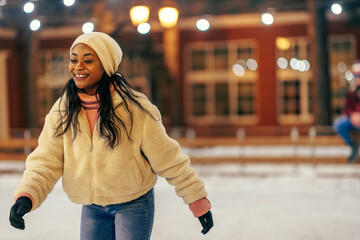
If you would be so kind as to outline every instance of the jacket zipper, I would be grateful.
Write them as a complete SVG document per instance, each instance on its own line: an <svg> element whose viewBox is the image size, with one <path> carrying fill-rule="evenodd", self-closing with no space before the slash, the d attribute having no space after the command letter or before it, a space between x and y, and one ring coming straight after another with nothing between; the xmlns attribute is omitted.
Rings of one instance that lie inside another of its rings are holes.
<svg viewBox="0 0 360 240"><path fill-rule="evenodd" d="M93 143L93 136L94 134L89 133L91 134L90 139L90 147L89 152L92 152L94 146ZM94 129L95 132L96 130L96 126L97 128L98 120L95 124Z"/></svg>
<svg viewBox="0 0 360 240"><path fill-rule="evenodd" d="M91 142L89 152L92 152L93 146L92 138L91 137Z"/></svg>

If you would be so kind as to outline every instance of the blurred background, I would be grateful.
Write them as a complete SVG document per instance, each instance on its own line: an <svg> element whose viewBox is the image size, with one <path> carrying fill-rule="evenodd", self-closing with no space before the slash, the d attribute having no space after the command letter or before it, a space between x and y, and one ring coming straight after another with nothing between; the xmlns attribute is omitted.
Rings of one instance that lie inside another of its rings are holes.
<svg viewBox="0 0 360 240"><path fill-rule="evenodd" d="M68 70L69 48L74 39L84 31L103 31L114 37L123 49L124 57L119 69L130 81L135 88L144 92L161 110L165 124L174 136L219 137L228 137L260 135L289 135L294 126L300 135L308 133L310 128L324 126L329 126L334 118L340 114L346 91L353 78L350 69L355 60L360 57L360 2L356 0L343 0L336 5L334 1L318 0L303 1L299 0L286 1L262 0L243 1L189 0L133 0L63 0L0 0L0 76L1 90L0 137L5 138L22 135L26 129L32 134L42 127L44 117L56 99L61 95L64 84L69 78ZM165 17L175 19L173 23L160 22L158 11L165 8ZM141 12L140 5L149 12Z"/></svg>
<svg viewBox="0 0 360 240"><path fill-rule="evenodd" d="M160 110L168 133L180 142L183 152L190 156L193 164L209 190L209 198L212 202L215 227L205 239L299 239L359 239L360 209L360 166L346 163L349 149L331 127L334 119L341 114L347 91L355 79L350 67L360 56L360 0L327 1L323 0L73 0L0 0L0 212L0 239L78 239L80 212L80 206L70 203L62 191L60 182L41 208L25 218L28 225L26 232L14 230L8 223L8 212L12 203L12 193L23 172L25 158L37 145L37 138L43 125L45 116L62 91L70 76L68 72L69 48L76 37L84 32L101 31L111 35L121 45L124 55L119 70L135 88L145 93ZM200 234L200 225L187 208L164 181L160 180L156 187L157 205L153 239L204 239Z"/></svg>

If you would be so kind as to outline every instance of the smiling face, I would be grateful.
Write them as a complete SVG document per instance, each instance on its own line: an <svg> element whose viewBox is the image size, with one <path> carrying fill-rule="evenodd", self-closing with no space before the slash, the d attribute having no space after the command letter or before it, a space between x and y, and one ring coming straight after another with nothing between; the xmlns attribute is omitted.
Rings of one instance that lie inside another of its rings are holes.
<svg viewBox="0 0 360 240"><path fill-rule="evenodd" d="M100 60L96 53L92 48L87 45L81 43L74 46L71 51L70 61L69 66L69 70L77 88L84 90L88 95L94 95L102 76L104 72L104 69Z"/></svg>

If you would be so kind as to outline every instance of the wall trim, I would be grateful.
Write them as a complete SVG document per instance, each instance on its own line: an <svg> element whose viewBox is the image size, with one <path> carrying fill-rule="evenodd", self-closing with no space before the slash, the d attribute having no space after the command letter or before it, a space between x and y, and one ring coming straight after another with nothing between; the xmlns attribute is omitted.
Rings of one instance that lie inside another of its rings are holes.
<svg viewBox="0 0 360 240"><path fill-rule="evenodd" d="M14 39L16 36L16 30L3 28L0 28L0 39Z"/></svg>

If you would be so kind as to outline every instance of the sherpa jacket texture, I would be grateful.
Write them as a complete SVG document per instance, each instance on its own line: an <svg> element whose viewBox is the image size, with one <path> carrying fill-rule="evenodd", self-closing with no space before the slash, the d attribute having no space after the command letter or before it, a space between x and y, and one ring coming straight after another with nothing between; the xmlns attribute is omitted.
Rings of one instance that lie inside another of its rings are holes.
<svg viewBox="0 0 360 240"><path fill-rule="evenodd" d="M28 193L33 199L33 210L40 206L52 190L57 181L62 177L63 188L71 201L81 204L92 204L105 205L121 203L133 200L143 195L153 188L156 183L157 175L165 178L171 185L175 186L175 190L178 196L182 198L185 203L189 204L207 196L203 181L198 176L195 171L190 165L189 157L181 153L179 144L167 135L161 120L160 112L143 94L137 93L139 102L153 115L154 119L134 104L129 102L129 107L133 114L133 125L129 140L125 132L121 131L121 141L114 149L110 148L104 138L99 135L97 123L92 136L85 111L81 109L78 117L79 123L79 129L75 138L73 128L69 129L66 133L61 136L56 137L55 132L60 120L60 114L65 108L64 99L58 99L46 117L44 126L38 140L38 146L26 159L26 169L20 182L14 193L14 197ZM123 101L115 90L112 95L115 111L122 119L130 130L130 118Z"/></svg>

